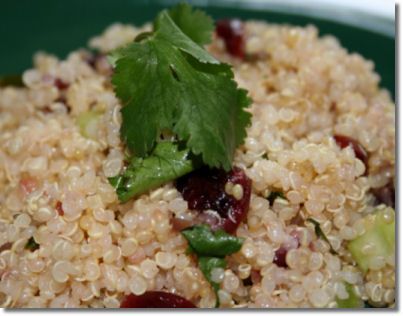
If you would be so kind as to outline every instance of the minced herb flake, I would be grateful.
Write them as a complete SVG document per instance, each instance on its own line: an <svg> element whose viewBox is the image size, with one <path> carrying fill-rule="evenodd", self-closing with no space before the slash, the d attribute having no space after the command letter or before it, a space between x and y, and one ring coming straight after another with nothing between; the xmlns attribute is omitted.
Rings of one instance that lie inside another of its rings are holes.
<svg viewBox="0 0 403 316"><path fill-rule="evenodd" d="M209 282L213 288L217 296L216 306L219 306L218 292L219 288L219 284L213 281L211 277L212 269L219 268L225 269L227 263L224 258L226 255L230 255L237 252L241 249L244 239L231 235L222 230L214 232L208 225L196 225L181 231L182 235L186 238L189 243L188 253L197 254L199 267L205 277Z"/></svg>
<svg viewBox="0 0 403 316"><path fill-rule="evenodd" d="M286 199L286 198L283 192L279 191L272 191L268 197L269 198L267 198L271 206L274 202L277 198Z"/></svg>
<svg viewBox="0 0 403 316"><path fill-rule="evenodd" d="M27 249L33 252L34 251L38 249L40 248L38 247L40 247L38 243L37 244L33 237L30 237L25 246L25 249Z"/></svg>
<svg viewBox="0 0 403 316"><path fill-rule="evenodd" d="M330 248L330 252L331 254L336 255L338 254L334 249L327 237L322 230L320 226L320 223L315 220L311 218L309 218L306 220L314 225L314 227L315 233L318 238L321 238L327 242Z"/></svg>

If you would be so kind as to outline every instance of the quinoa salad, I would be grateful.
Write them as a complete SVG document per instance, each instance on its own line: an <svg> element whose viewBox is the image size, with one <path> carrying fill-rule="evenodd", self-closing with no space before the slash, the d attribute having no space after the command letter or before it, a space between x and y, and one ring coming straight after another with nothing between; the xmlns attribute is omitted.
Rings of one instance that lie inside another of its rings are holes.
<svg viewBox="0 0 403 316"><path fill-rule="evenodd" d="M336 308L395 307L395 107L388 91L379 87L380 77L374 70L374 63L357 54L349 52L332 36L319 36L316 26L299 27L259 21L221 20L215 22L203 12L182 4L159 14L154 23L139 27L116 23L89 41L88 47L71 52L64 60L44 52L35 53L33 68L22 73L22 85L1 84L0 92L0 304L6 308L158 308Z"/></svg>

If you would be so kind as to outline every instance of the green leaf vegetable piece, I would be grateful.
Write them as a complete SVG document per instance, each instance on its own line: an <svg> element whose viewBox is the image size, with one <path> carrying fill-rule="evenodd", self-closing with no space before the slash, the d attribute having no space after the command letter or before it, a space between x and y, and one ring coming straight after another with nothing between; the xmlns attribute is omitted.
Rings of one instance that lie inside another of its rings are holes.
<svg viewBox="0 0 403 316"><path fill-rule="evenodd" d="M124 171L119 175L115 177L109 178L109 182L115 189L121 202L125 202L131 198L158 187L164 183L168 182L188 173L194 169L194 162L189 157L189 153L188 149L180 150L177 144L165 141L157 144L151 155L145 158L133 157Z"/></svg>
<svg viewBox="0 0 403 316"><path fill-rule="evenodd" d="M225 256L232 254L240 250L244 240L231 235L222 230L213 232L209 226L205 225L196 225L181 231L182 235L186 238L189 243L188 251L197 255L198 257L198 265L203 274L212 286L216 294L217 298L216 308L219 306L219 299L217 295L220 285L212 280L211 273L214 268L221 268L225 269L226 265Z"/></svg>
<svg viewBox="0 0 403 316"><path fill-rule="evenodd" d="M347 247L353 258L357 263L360 269L365 273L369 269L372 259L378 257L387 258L395 255L395 220L386 219L389 216L384 216L386 212L390 211L390 208L384 208L366 216L364 220L365 233L350 242ZM366 252L364 247L370 244L374 245L371 252Z"/></svg>
<svg viewBox="0 0 403 316"><path fill-rule="evenodd" d="M219 230L215 232L212 231L209 226L205 225L196 225L181 231L182 235L186 238L190 245L191 250L199 256L222 257L229 255L238 251L241 249L243 243L243 239L230 235L223 230Z"/></svg>
<svg viewBox="0 0 403 316"><path fill-rule="evenodd" d="M102 113L95 111L89 111L81 113L80 113L77 118L77 124L80 130L81 135L82 135L87 138L95 139L97 134L98 128L98 123Z"/></svg>
<svg viewBox="0 0 403 316"><path fill-rule="evenodd" d="M315 233L317 237L322 239L327 242L330 248L330 253L334 255L336 255L338 254L334 249L327 237L323 232L320 226L320 223L315 220L311 218L309 218L306 220L314 225Z"/></svg>
<svg viewBox="0 0 403 316"><path fill-rule="evenodd" d="M278 198L282 199L286 199L284 193L280 191L272 191L267 199L269 200L270 205L273 205L274 201Z"/></svg>
<svg viewBox="0 0 403 316"><path fill-rule="evenodd" d="M230 66L219 62L204 50L199 44L207 43L208 39L207 33L211 31L211 20L198 11L193 12L186 6L182 5L169 11L162 11L155 20L153 33L113 52L109 59L115 64L115 71L112 80L117 95L123 102L121 136L131 151L138 156L145 158L153 148L160 132L166 129L171 130L196 155L201 155L203 162L211 167L221 167L230 171L232 158L236 147L242 143L246 133L245 129L250 121L250 114L245 111L251 102L245 90L238 88Z"/></svg>
<svg viewBox="0 0 403 316"><path fill-rule="evenodd" d="M347 292L349 296L345 299L341 299L337 298L336 301L339 309L340 308L363 308L364 306L364 301L356 294L352 285L347 283L345 283L345 287Z"/></svg>
<svg viewBox="0 0 403 316"><path fill-rule="evenodd" d="M27 249L33 252L34 251L38 249L40 248L38 247L40 247L38 243L37 244L33 237L30 237L27 242L25 246L25 249Z"/></svg>
<svg viewBox="0 0 403 316"><path fill-rule="evenodd" d="M218 294L217 294L220 288L220 284L212 280L212 276L211 274L214 269L219 268L225 269L227 264L226 260L222 258L212 257L199 257L198 260L198 265L203 274L207 280L211 285L213 289L216 294L217 299L216 303L216 307L218 307L220 303L219 302Z"/></svg>

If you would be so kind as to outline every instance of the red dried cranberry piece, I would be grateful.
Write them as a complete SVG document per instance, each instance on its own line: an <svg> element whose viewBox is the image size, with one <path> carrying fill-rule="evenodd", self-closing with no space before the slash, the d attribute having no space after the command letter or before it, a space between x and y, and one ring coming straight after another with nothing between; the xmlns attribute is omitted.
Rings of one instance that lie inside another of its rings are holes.
<svg viewBox="0 0 403 316"><path fill-rule="evenodd" d="M251 191L251 181L240 168L234 168L228 173L223 170L215 169L202 168L179 179L176 184L177 189L182 193L183 197L188 203L188 208L200 211L198 219L210 225L214 230L222 228L229 233L233 233L246 216L249 206ZM225 184L230 181L233 185L240 184L243 189L243 195L241 199L237 200L234 196L230 195L225 192ZM213 216L208 212L204 212L207 210L214 210L218 216ZM212 219L216 219L215 223Z"/></svg>
<svg viewBox="0 0 403 316"><path fill-rule="evenodd" d="M273 261L277 266L285 268L289 268L286 262L286 256L289 250L293 249L297 249L300 245L300 239L298 232L295 230L290 233L291 238L287 243L283 244L280 248L275 251L275 253Z"/></svg>
<svg viewBox="0 0 403 316"><path fill-rule="evenodd" d="M170 293L161 291L149 291L139 296L132 294L126 296L121 303L120 308L197 308L194 304L182 297L175 294Z"/></svg>
<svg viewBox="0 0 403 316"><path fill-rule="evenodd" d="M4 243L4 244L0 246L0 253L6 250L7 250L11 249L13 244L11 242L8 242Z"/></svg>
<svg viewBox="0 0 403 316"><path fill-rule="evenodd" d="M351 146L354 151L356 158L360 159L364 164L366 168L367 171L368 167L368 154L363 146L357 141L347 136L339 135L334 135L334 138L336 142L340 148L344 148L350 146Z"/></svg>
<svg viewBox="0 0 403 316"><path fill-rule="evenodd" d="M54 85L60 90L66 90L69 86L70 85L59 78L56 78L54 82Z"/></svg>
<svg viewBox="0 0 403 316"><path fill-rule="evenodd" d="M371 191L374 195L376 199L377 204L384 204L393 208L395 208L395 188L393 184L389 182L389 184L385 186L380 188L372 189Z"/></svg>
<svg viewBox="0 0 403 316"><path fill-rule="evenodd" d="M57 213L61 216L65 215L64 214L64 211L62 206L62 202L61 201L57 201L55 208L56 208Z"/></svg>
<svg viewBox="0 0 403 316"><path fill-rule="evenodd" d="M283 247L281 247L275 251L275 253L273 261L277 266L287 268L288 266L286 262L286 257L288 250Z"/></svg>
<svg viewBox="0 0 403 316"><path fill-rule="evenodd" d="M226 49L232 56L244 59L245 55L244 30L244 26L241 20L235 19L225 19L217 21L216 26L216 32L218 36L223 39L225 43Z"/></svg>

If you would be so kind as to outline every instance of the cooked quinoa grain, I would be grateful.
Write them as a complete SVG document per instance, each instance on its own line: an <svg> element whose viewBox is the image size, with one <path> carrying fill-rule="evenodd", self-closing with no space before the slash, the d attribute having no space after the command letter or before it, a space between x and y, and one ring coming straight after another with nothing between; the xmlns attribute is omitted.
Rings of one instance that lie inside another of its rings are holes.
<svg viewBox="0 0 403 316"><path fill-rule="evenodd" d="M337 307L336 300L349 297L344 284L351 284L359 297L381 306L395 304L395 257L373 256L366 272L361 271L347 249L347 243L367 233L365 217L379 209L386 224L394 221L394 209L379 205L370 191L394 182L395 158L395 109L388 93L378 87L380 78L374 71L374 64L357 54L347 52L333 36L319 37L315 26L295 27L253 22L245 22L245 54L257 57L248 62L229 56L221 39L215 38L208 50L219 59L233 64L237 83L248 90L253 102L250 111L253 116L244 144L237 149L233 164L243 169L252 181L253 188L248 215L235 234L245 239L242 250L228 257L227 269L216 268L210 277L221 286L218 295L222 307ZM34 56L34 67L23 73L24 88L0 87L0 300L3 307L71 307L116 308L129 293L140 295L150 290L160 290L179 294L199 307L215 307L214 292L193 259L187 253L187 242L171 223L173 217L191 220L194 215L172 182L121 205L107 178L118 175L124 166L125 148L120 138L121 104L114 94L110 79L110 66L101 58L93 66L88 61L89 51L77 50L61 60L44 52ZM149 26L140 29L116 23L90 42L91 47L105 53L130 41ZM367 166L356 157L352 147L339 148L333 135L347 135L360 143L369 156ZM308 218L316 219L337 255L332 254L328 243L316 235L312 225L305 223ZM224 191L239 201L244 193L242 185L227 182ZM78 123L86 112L92 115L83 133ZM276 198L272 206L267 199L270 192L283 192L284 198ZM34 251L24 248L31 237L40 247ZM360 250L369 255L378 245L367 243ZM278 265L282 252L285 267Z"/></svg>

